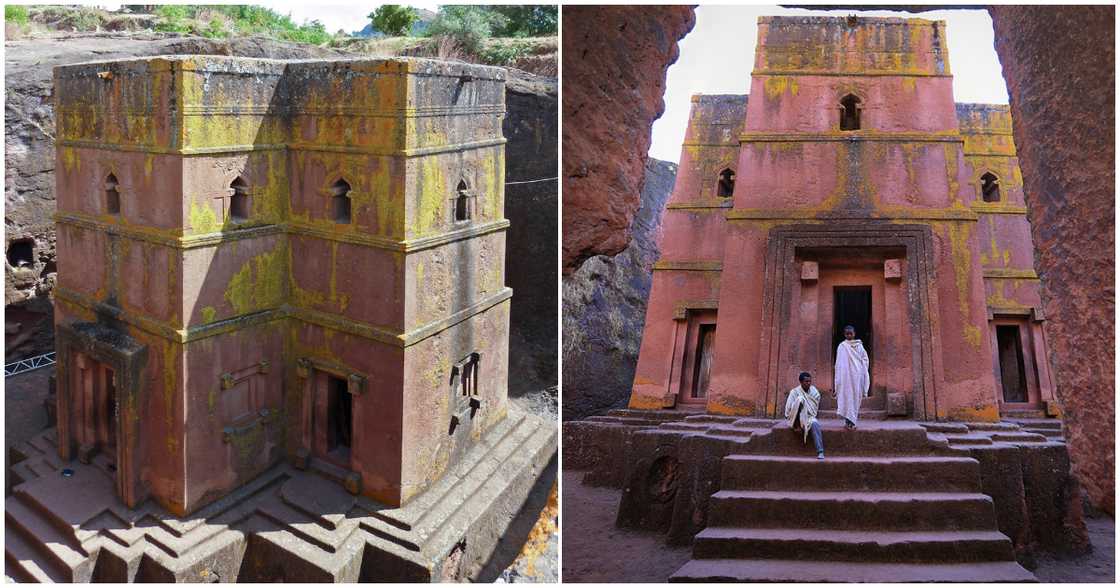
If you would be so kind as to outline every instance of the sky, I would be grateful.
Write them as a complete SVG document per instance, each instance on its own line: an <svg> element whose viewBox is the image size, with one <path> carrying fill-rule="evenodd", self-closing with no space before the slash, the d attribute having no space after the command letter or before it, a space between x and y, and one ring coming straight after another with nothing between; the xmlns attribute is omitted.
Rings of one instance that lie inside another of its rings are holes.
<svg viewBox="0 0 1120 588"><path fill-rule="evenodd" d="M768 15L806 15L843 16L849 12L789 9L772 6L723 6L701 5L696 10L696 26L680 43L680 58L668 71L664 115L654 123L649 156L675 163L679 158L693 94L748 94L757 36L757 17ZM945 20L950 70L953 74L954 97L957 102L1008 104L1008 97L1001 67L994 49L994 34L990 17L986 10L940 10L915 14L878 10L856 11L862 16L889 16L918 17L930 20Z"/></svg>

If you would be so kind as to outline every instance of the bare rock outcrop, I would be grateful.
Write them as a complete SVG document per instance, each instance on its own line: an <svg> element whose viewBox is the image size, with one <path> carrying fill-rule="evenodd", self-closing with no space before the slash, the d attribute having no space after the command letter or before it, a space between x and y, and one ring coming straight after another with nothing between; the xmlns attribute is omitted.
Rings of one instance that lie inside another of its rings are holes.
<svg viewBox="0 0 1120 588"><path fill-rule="evenodd" d="M664 211L675 182L677 164L650 158L646 163L639 210L630 227L631 241L621 253L613 256L600 255L588 259L572 274L564 278L563 307L564 355L563 420L572 420L602 413L612 408L624 407L628 401L638 357L652 277L652 267L659 256L658 240Z"/></svg>
<svg viewBox="0 0 1120 588"><path fill-rule="evenodd" d="M1115 222L1115 93L1114 6L991 6L996 48L1008 87L1017 149L1024 182L1046 317L1044 328L1048 341L1074 470L1096 507L1114 515L1115 390L1111 377L1115 366L1114 329Z"/></svg>
<svg viewBox="0 0 1120 588"><path fill-rule="evenodd" d="M631 220L638 209L646 154L650 145L651 125L663 113L666 70L678 58L678 41L693 28L695 20L692 6L564 6L563 11L563 46L573 49L563 51L564 91L563 168L563 270L566 276L592 255L614 255L629 245Z"/></svg>

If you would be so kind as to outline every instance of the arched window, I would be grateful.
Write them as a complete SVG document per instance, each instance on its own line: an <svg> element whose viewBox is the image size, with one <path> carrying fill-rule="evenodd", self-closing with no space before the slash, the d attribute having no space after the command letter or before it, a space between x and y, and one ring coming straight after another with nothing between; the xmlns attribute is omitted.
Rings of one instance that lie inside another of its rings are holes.
<svg viewBox="0 0 1120 588"><path fill-rule="evenodd" d="M996 202L1000 201L999 178L991 172L987 172L980 177L981 183L981 192L983 201L988 202Z"/></svg>
<svg viewBox="0 0 1120 588"><path fill-rule="evenodd" d="M465 180L461 180L457 187L457 194L455 200L455 220L458 221L470 220L469 194L469 190Z"/></svg>
<svg viewBox="0 0 1120 588"><path fill-rule="evenodd" d="M336 223L345 224L351 223L351 201L349 194L351 187L345 180L341 178L331 186L332 194L332 218Z"/></svg>
<svg viewBox="0 0 1120 588"><path fill-rule="evenodd" d="M120 214L120 197L118 189L118 181L114 174L110 173L107 177L105 183L106 205L106 209L109 214Z"/></svg>
<svg viewBox="0 0 1120 588"><path fill-rule="evenodd" d="M851 93L841 99L840 118L840 131L860 130L860 99Z"/></svg>
<svg viewBox="0 0 1120 588"><path fill-rule="evenodd" d="M250 208L249 203L248 186L244 179L239 176L230 185L231 194L230 207L230 219L236 222L248 221Z"/></svg>
<svg viewBox="0 0 1120 588"><path fill-rule="evenodd" d="M735 178L735 172L728 168L720 172L718 181L717 194L720 197L729 197L733 195Z"/></svg>

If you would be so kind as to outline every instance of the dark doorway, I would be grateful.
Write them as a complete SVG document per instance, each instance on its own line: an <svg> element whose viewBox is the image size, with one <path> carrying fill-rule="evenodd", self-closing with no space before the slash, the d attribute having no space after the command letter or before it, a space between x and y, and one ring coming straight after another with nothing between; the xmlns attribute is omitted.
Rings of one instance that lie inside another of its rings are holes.
<svg viewBox="0 0 1120 588"><path fill-rule="evenodd" d="M835 363L835 351L840 342L844 339L843 331L845 326L852 325L856 330L856 338L861 340L868 354L869 358L873 358L872 307L871 286L866 286L834 287L834 319L832 343L832 356Z"/></svg>
<svg viewBox="0 0 1120 588"><path fill-rule="evenodd" d="M348 459L351 446L352 432L352 398L349 393L346 380L328 375L327 443L327 451L341 458Z"/></svg>
<svg viewBox="0 0 1120 588"><path fill-rule="evenodd" d="M694 363L692 398L697 399L706 398L709 385L714 345L715 324L699 324L696 355Z"/></svg>
<svg viewBox="0 0 1120 588"><path fill-rule="evenodd" d="M1017 402L1027 402L1026 379L1019 326L1014 325L997 325L996 330L1004 402L1012 403Z"/></svg>
<svg viewBox="0 0 1120 588"><path fill-rule="evenodd" d="M105 455L111 462L114 470L116 466L116 373L106 366L104 370L105 384L105 391L102 404L103 415L102 420L105 424L105 446L110 449L105 451Z"/></svg>

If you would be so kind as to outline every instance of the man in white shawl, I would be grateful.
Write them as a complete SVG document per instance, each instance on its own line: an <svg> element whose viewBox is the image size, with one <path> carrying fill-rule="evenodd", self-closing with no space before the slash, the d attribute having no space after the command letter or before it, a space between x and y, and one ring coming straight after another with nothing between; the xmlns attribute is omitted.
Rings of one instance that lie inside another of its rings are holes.
<svg viewBox="0 0 1120 588"><path fill-rule="evenodd" d="M834 372L834 385L833 394L837 399L837 414L844 418L848 429L855 429L857 422L862 398L868 396L869 386L869 358L860 340L855 338L855 328L847 325L844 330L845 340L838 345Z"/></svg>
<svg viewBox="0 0 1120 588"><path fill-rule="evenodd" d="M790 427L797 432L803 432L803 444L807 441L808 435L812 435L818 454L816 459L824 459L824 451L823 438L820 426L816 418L821 394L812 384L811 375L807 372L802 372L799 376L800 385L792 389L788 395L784 413Z"/></svg>

